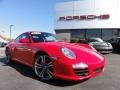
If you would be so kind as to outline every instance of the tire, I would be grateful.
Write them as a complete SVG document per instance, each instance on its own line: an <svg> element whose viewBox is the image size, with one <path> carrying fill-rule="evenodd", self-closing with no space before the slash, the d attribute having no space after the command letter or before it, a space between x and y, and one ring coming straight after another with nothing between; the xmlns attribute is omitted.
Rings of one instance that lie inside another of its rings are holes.
<svg viewBox="0 0 120 90"><path fill-rule="evenodd" d="M41 55L37 55L35 59L34 67L34 71L36 75L36 76L42 80L49 80L53 79L53 68L52 61L48 55L42 54Z"/></svg>
<svg viewBox="0 0 120 90"><path fill-rule="evenodd" d="M11 64L11 54L9 49L6 49L5 53L6 55L6 59L5 63L7 64Z"/></svg>

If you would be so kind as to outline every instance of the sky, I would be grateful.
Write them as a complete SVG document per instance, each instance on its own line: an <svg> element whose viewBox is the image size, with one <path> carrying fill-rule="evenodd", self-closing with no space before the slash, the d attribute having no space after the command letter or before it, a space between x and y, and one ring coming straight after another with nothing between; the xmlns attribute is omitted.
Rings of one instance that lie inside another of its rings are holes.
<svg viewBox="0 0 120 90"><path fill-rule="evenodd" d="M27 31L42 31L46 32L55 33L54 30L54 9L55 3L62 2L71 1L73 0L0 0L0 33L3 33L3 35L7 35L7 37L9 37L10 27L10 25L15 25L12 28L12 38L15 38L20 34Z"/></svg>

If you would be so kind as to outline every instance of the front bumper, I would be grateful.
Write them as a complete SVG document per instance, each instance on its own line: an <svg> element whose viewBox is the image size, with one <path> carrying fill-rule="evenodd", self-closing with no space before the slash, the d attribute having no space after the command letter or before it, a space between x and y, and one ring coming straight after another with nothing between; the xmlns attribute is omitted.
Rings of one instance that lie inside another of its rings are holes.
<svg viewBox="0 0 120 90"><path fill-rule="evenodd" d="M113 51L113 47L111 46L93 46L98 52L103 53L111 53Z"/></svg>
<svg viewBox="0 0 120 90"><path fill-rule="evenodd" d="M58 63L59 59L58 61L56 59L56 62L54 64L54 77L57 78L65 80L74 81L78 81L90 78L98 75L104 71L104 66L105 62L104 61L96 64L92 64L88 65L88 68L82 69L79 68L77 69L72 68L72 64L65 63L59 62Z"/></svg>
<svg viewBox="0 0 120 90"><path fill-rule="evenodd" d="M103 53L109 53L113 52L113 49L96 49L98 52Z"/></svg>

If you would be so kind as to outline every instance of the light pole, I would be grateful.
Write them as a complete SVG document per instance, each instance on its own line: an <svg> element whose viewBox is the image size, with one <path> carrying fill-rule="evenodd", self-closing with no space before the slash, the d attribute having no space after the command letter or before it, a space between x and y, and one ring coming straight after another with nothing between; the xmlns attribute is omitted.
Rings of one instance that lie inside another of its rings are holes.
<svg viewBox="0 0 120 90"><path fill-rule="evenodd" d="M11 36L11 32L12 28L14 25L10 25L10 41L12 39Z"/></svg>

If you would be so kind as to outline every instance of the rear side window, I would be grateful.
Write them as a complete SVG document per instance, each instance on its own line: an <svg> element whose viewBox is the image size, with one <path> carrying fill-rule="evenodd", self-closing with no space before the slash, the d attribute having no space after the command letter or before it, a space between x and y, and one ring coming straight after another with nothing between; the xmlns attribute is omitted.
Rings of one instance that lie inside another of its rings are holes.
<svg viewBox="0 0 120 90"><path fill-rule="evenodd" d="M20 38L20 36L19 36L13 41L18 42L19 42Z"/></svg>
<svg viewBox="0 0 120 90"><path fill-rule="evenodd" d="M29 41L29 35L26 33L22 34L20 37L20 39L25 38L27 38Z"/></svg>
<svg viewBox="0 0 120 90"><path fill-rule="evenodd" d="M30 41L29 35L27 33L23 33L25 34L22 34L15 39L15 42L19 42L20 39L25 38L26 38Z"/></svg>

